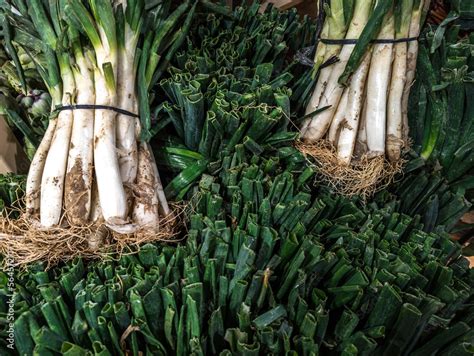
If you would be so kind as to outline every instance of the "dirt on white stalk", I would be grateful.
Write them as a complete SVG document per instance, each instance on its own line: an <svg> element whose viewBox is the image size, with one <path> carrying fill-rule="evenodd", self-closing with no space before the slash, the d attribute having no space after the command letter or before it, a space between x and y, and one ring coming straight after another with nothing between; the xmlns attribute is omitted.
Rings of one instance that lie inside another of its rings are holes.
<svg viewBox="0 0 474 356"><path fill-rule="evenodd" d="M365 89L364 93L362 110L360 120L354 152L355 157L360 158L367 154L367 138L366 127L367 103L366 94L367 90Z"/></svg>
<svg viewBox="0 0 474 356"><path fill-rule="evenodd" d="M128 201L128 208L130 211L132 202L131 195L131 188L136 179L138 167L138 157L137 142L135 132L135 118L125 115L119 113L117 116L117 151L122 181L126 190ZM138 113L138 105L136 95L136 72L134 63L135 57L136 39L126 22L125 33L126 42L125 48L121 50L118 65L118 81L117 85L118 101L118 107L124 110L134 113Z"/></svg>
<svg viewBox="0 0 474 356"><path fill-rule="evenodd" d="M95 224L101 222L103 219L102 210L101 212L100 202L97 183L95 175L94 176L93 185L92 185L91 206L90 221Z"/></svg>
<svg viewBox="0 0 474 356"><path fill-rule="evenodd" d="M64 201L66 214L70 222L74 225L83 225L88 223L91 210L91 202L93 175L93 149L94 127L94 110L89 109L81 110L74 110L74 117L68 161L68 166L66 175ZM77 60L77 70L74 70L75 79L77 84L77 89L76 104L89 104L95 102L94 80L92 67L85 57L79 57Z"/></svg>
<svg viewBox="0 0 474 356"><path fill-rule="evenodd" d="M340 127L345 118L348 101L349 90L346 88L343 94L331 124L327 137L328 141L336 148L340 131Z"/></svg>
<svg viewBox="0 0 474 356"><path fill-rule="evenodd" d="M145 228L149 231L157 229L159 221L159 204L157 192L157 181L154 168L153 169L154 161L149 145L143 142L139 144L138 155L138 173L134 191L135 199L133 211L133 220L141 229Z"/></svg>
<svg viewBox="0 0 474 356"><path fill-rule="evenodd" d="M352 159L358 131L363 104L365 99L364 94L365 85L371 62L371 51L368 51L365 55L359 67L351 78L351 82L348 91L348 101L346 111L345 119L341 124L339 136L337 144L337 153L339 158L342 163L348 165Z"/></svg>
<svg viewBox="0 0 474 356"><path fill-rule="evenodd" d="M387 119L387 156L392 161L397 161L401 155L401 150L404 144L402 129L403 124L402 113L402 101L403 91L406 83L407 53L407 43L397 43L395 46L395 57L393 65L392 76L389 93Z"/></svg>

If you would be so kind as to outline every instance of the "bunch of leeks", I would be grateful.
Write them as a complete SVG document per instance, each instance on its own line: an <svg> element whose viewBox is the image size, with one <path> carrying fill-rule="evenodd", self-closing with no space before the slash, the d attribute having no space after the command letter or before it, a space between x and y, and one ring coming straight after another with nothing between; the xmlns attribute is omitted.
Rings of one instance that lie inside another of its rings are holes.
<svg viewBox="0 0 474 356"><path fill-rule="evenodd" d="M326 19L321 32L322 41L318 43L314 68L318 76L317 84L306 110L306 119L301 127L301 135L304 140L312 143L322 140L329 141L334 148L340 165L348 165L362 158L387 157L392 163L400 160L402 149L406 143L407 127L406 111L409 93L414 77L418 45L416 40L405 41L409 38L417 39L429 1L417 0L378 0L374 1L358 0L331 0L324 8ZM345 43L335 42L329 43L323 39L336 40L354 40ZM313 115L317 110L327 108L318 115ZM324 65L329 62L334 62L334 56L338 59L334 64Z"/></svg>
<svg viewBox="0 0 474 356"><path fill-rule="evenodd" d="M29 217L39 217L41 226L48 228L60 225L65 214L70 225L82 225L102 221L117 232L132 232L138 229L157 227L160 214L168 215L170 211L164 195L155 161L147 142L150 138L149 90L158 79L172 56L186 36L196 5L186 1L174 8L169 1L148 5L142 0L126 0L114 2L107 0L78 1L66 0L45 2L38 0L29 1L13 0L1 9L13 28L12 39L34 58L39 53L45 58L46 66L36 63L52 98L53 117L33 160L28 177L26 193L26 207ZM107 107L55 111L59 106L92 105ZM109 108L122 109L137 116L117 112ZM177 36L173 33L181 26Z"/></svg>

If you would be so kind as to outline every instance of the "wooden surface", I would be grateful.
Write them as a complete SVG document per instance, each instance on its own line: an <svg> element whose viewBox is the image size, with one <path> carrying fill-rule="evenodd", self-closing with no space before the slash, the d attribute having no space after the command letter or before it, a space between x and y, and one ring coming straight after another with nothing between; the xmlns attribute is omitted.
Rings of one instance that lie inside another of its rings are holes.
<svg viewBox="0 0 474 356"><path fill-rule="evenodd" d="M263 12L270 2L274 4L272 5L282 10L286 10L295 6L301 16L308 15L314 18L317 14L317 0L267 0L262 2L262 5L259 12Z"/></svg>
<svg viewBox="0 0 474 356"><path fill-rule="evenodd" d="M0 174L10 173L10 172L23 174L28 172L29 162L21 146L7 124L3 116L0 115Z"/></svg>
<svg viewBox="0 0 474 356"><path fill-rule="evenodd" d="M295 7L298 11L301 16L308 15L314 18L317 14L317 0L261 0L261 5L260 12L263 12L267 6L271 3L276 7L282 10L286 10L290 8ZM243 4L246 3L249 5L253 3L255 0L225 0L225 3L229 6L234 8Z"/></svg>
<svg viewBox="0 0 474 356"><path fill-rule="evenodd" d="M301 16L308 15L313 18L316 18L317 14L317 1L319 0L305 0L296 6L296 8Z"/></svg>
<svg viewBox="0 0 474 356"><path fill-rule="evenodd" d="M304 2L304 0L267 0L263 2L260 8L260 12L264 12L267 6L271 3L277 8L281 10L286 10L296 6Z"/></svg>

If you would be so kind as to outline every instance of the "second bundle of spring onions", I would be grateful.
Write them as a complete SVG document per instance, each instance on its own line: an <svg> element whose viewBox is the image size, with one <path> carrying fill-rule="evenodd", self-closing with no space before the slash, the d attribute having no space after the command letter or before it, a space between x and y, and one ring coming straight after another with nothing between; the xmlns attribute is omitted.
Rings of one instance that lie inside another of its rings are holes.
<svg viewBox="0 0 474 356"><path fill-rule="evenodd" d="M85 0L33 1L12 0L2 7L4 15L16 30L12 35L13 42L25 50L34 59L37 54L45 58L46 65L37 62L38 69L52 97L53 113L48 128L32 162L26 186L26 210L30 218L39 218L42 228L62 226L83 226L103 221L115 231L127 233L146 228L151 231L158 226L159 216L171 213L165 198L153 154L147 141L151 138L148 90L158 79L167 63L185 37L196 6L185 0L178 7L170 1L149 4L142 0Z"/></svg>
<svg viewBox="0 0 474 356"><path fill-rule="evenodd" d="M326 16L317 48L314 69L318 76L317 83L306 111L306 118L301 127L302 139L314 147L318 147L314 156L318 160L318 151L324 151L323 156L330 157L331 166L339 166L338 174L331 168L336 180L339 173L351 175L355 166L360 171L370 170L368 174L360 174L363 181L370 175L372 181L363 183L364 187L379 183L387 171L386 165L396 167L400 162L403 148L407 146L407 108L409 92L414 78L418 47L417 40L423 19L429 5L428 0L378 0L374 1L360 0L332 0L323 3ZM344 185L351 184L346 181Z"/></svg>

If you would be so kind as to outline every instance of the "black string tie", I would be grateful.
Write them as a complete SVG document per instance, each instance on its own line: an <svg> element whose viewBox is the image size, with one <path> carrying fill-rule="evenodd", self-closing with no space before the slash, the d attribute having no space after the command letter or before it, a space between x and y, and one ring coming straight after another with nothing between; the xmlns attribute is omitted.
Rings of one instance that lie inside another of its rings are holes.
<svg viewBox="0 0 474 356"><path fill-rule="evenodd" d="M418 41L418 37L408 37L410 38L390 39L375 39L370 42L373 44L388 44L405 43L414 41ZM318 40L325 44L330 45L353 45L357 44L358 40L359 39L331 39L321 38Z"/></svg>
<svg viewBox="0 0 474 356"><path fill-rule="evenodd" d="M108 110L116 112L120 114L136 118L139 118L139 115L136 114L123 109L105 105L83 104L79 104L75 105L68 105L56 107L54 111L57 112L68 110L80 110L85 109L92 110L90 109Z"/></svg>

